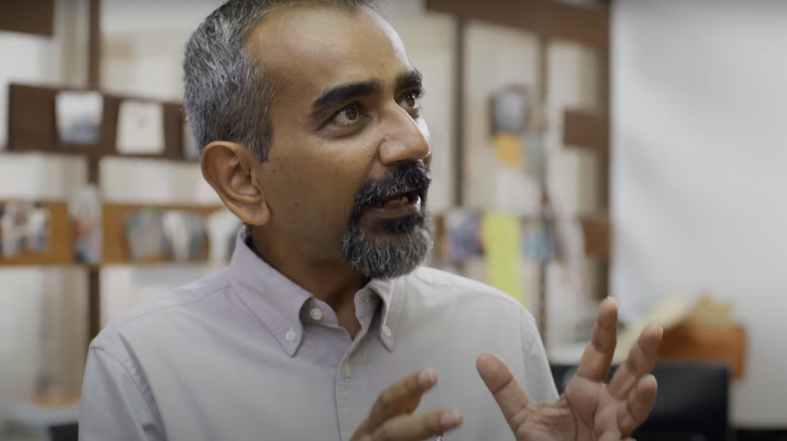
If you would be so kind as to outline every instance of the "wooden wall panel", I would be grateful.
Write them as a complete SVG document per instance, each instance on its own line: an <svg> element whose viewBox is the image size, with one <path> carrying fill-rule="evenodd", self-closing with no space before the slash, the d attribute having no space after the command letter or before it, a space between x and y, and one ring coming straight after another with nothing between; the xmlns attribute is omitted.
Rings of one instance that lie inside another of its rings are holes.
<svg viewBox="0 0 787 441"><path fill-rule="evenodd" d="M578 111L564 111L563 130L563 144L567 146L586 148L601 152L605 152L609 150L610 139L609 134L609 122L607 117L593 113Z"/></svg>
<svg viewBox="0 0 787 441"><path fill-rule="evenodd" d="M427 0L427 10L446 13L465 19L482 21L494 24L522 29L550 39L574 41L595 48L607 46L607 35L608 19L604 8L579 7L550 0Z"/></svg>
<svg viewBox="0 0 787 441"><path fill-rule="evenodd" d="M585 254L590 257L605 258L609 258L611 253L613 232L612 224L608 218L604 216L581 216L580 219L583 231L585 244Z"/></svg>
<svg viewBox="0 0 787 441"><path fill-rule="evenodd" d="M122 102L127 99L151 101L145 98L104 94L101 139L97 145L60 145L57 134L56 119L56 97L59 92L78 89L49 87L17 84L10 84L9 89L9 106L8 147L9 151L29 152L41 152L77 155L95 159L107 156L116 156L166 159L176 161L183 160L183 127L185 119L180 102L162 102L164 119L164 151L157 155L121 155L117 153L116 145L119 111Z"/></svg>
<svg viewBox="0 0 787 441"><path fill-rule="evenodd" d="M54 0L2 0L0 3L0 31L7 31L24 33L48 37L52 37L54 33L54 13L55 7Z"/></svg>

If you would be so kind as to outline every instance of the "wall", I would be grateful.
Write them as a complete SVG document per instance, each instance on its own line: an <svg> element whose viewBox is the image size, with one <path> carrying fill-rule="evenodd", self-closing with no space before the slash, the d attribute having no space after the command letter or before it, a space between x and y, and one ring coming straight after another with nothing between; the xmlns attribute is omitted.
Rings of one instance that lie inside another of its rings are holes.
<svg viewBox="0 0 787 441"><path fill-rule="evenodd" d="M65 372L63 381L78 382L81 366L49 363L67 350L52 339L41 341L41 335L49 335L67 321L84 324L85 288L84 271L14 269L0 273L0 335L13 335L14 339L0 339L0 422L4 407L11 401L24 399L35 391L39 373ZM102 63L102 87L111 91L178 100L182 95L181 63L183 47L192 29L222 1L216 0L191 0L145 1L103 0L102 16L104 34L104 59ZM412 63L425 74L424 112L432 135L434 158L432 165L435 178L430 197L432 211L439 213L450 208L453 178L450 152L454 142L452 126L453 108L454 20L445 15L424 13L424 0L397 0L385 8L386 15L403 39ZM485 61L471 62L468 86L471 100L467 115L472 179L466 186L469 202L486 209L492 182L482 168L491 154L487 139L488 92L513 80L537 86L536 46L532 35L475 23L469 29L473 55L499 66L495 75L485 75L489 68ZM588 58L582 50L567 44L555 44L550 52L550 114L557 118L550 128L551 170L556 179L551 184L556 197L569 215L588 207L585 195L594 193L573 178L589 171L588 160L579 153L565 150L559 141L560 126L559 117L565 107L593 107L593 89L588 87ZM110 201L203 203L218 201L211 188L202 180L198 167L150 161L106 160L102 165L103 196ZM84 43L84 35L78 32L83 16L64 6L77 2L85 12L83 0L58 0L59 16L70 20L72 32L50 41L0 35L0 56L20 62L0 64L0 86L4 92L7 81L84 83L84 70L79 62L79 44L68 53L63 49L70 41ZM64 199L85 180L84 163L35 156L3 155L0 160L0 199L18 197ZM102 274L102 320L108 320L137 303L214 270L209 266L148 268L119 266L105 269ZM562 307L551 309L553 327L571 327L576 318ZM85 326L71 329L70 341L81 343ZM0 124L0 146L6 125ZM554 305L570 300L560 296ZM0 95L0 113L6 108ZM575 298L576 291L561 294ZM4 391L2 385L14 385Z"/></svg>
<svg viewBox="0 0 787 441"><path fill-rule="evenodd" d="M787 77L787 26L787 3L774 1L712 2L698 0L616 1L614 11L614 110L613 211L617 234L612 282L624 315L633 318L668 294L693 296L703 290L734 303L738 317L751 334L747 377L735 385L733 420L743 426L787 427L787 387L783 386L787 363L784 338L787 333L787 273L784 268L787 227L787 169L787 89L783 80Z"/></svg>
<svg viewBox="0 0 787 441"><path fill-rule="evenodd" d="M40 368L42 359L60 360L64 346L59 345L55 329L60 325L59 314L43 306L78 302L74 291L51 289L54 280L69 280L71 286L79 282L72 273L58 272L50 277L44 277L45 272L37 268L0 269L0 356L0 423L10 403L27 397L35 390L46 370ZM36 83L59 82L63 78L62 49L56 40L16 33L0 32L0 61L0 85L0 151L5 147L7 140L7 104L8 82L19 81ZM61 167L40 157L14 157L0 156L0 199L19 197L59 196L59 189L69 185L70 180L63 172L79 172L76 165ZM62 36L64 30L61 22L57 22L55 33ZM82 367L67 366L57 363L65 371L78 370ZM50 378L55 381L62 378Z"/></svg>

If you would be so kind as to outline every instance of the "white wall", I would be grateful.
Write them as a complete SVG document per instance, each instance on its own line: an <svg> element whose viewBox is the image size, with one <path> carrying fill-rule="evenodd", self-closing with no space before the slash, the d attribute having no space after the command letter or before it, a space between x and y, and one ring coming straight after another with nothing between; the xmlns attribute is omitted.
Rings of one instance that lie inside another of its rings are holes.
<svg viewBox="0 0 787 441"><path fill-rule="evenodd" d="M612 284L625 316L635 316L668 294L694 296L703 289L734 303L739 318L751 334L747 377L736 385L733 407L734 422L748 426L787 426L787 387L783 378L787 368L787 351L783 340L787 334L787 274L784 263L787 256L787 91L785 80L787 76L787 3L774 1L628 0L614 3L614 108L613 213L617 232Z"/></svg>
<svg viewBox="0 0 787 441"><path fill-rule="evenodd" d="M0 60L4 60L0 65L0 123L0 149L6 146L7 140L7 104L8 84L12 82L26 82L31 83L53 81L59 80L58 69L52 62L57 52L57 47L51 40L41 37L29 36L22 34L0 31Z"/></svg>

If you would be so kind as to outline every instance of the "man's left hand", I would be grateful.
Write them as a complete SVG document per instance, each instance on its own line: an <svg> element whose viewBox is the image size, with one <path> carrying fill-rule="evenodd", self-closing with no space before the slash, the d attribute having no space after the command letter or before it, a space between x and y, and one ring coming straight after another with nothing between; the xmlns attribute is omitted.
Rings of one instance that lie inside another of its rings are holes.
<svg viewBox="0 0 787 441"><path fill-rule="evenodd" d="M483 380L495 398L518 441L618 441L627 439L636 428L646 420L655 403L657 384L651 373L663 333L660 327L652 326L645 329L632 349L626 362L618 368L610 382L606 383L616 345L617 323L617 304L611 300L606 300L601 304L591 340L585 350L575 376L561 397L554 403L538 403L530 400L503 361L491 354L482 355L477 362L477 368Z"/></svg>

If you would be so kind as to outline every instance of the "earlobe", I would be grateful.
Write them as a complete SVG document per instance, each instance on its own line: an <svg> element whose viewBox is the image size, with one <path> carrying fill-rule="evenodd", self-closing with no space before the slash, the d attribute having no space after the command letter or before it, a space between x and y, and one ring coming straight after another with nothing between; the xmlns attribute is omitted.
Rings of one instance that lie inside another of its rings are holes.
<svg viewBox="0 0 787 441"><path fill-rule="evenodd" d="M201 167L204 178L212 186L229 210L235 214L243 223L259 226L264 225L270 220L270 210L258 179L254 179L259 166L259 161L252 151L243 145L236 143L221 141L217 141L206 146L201 157Z"/></svg>

